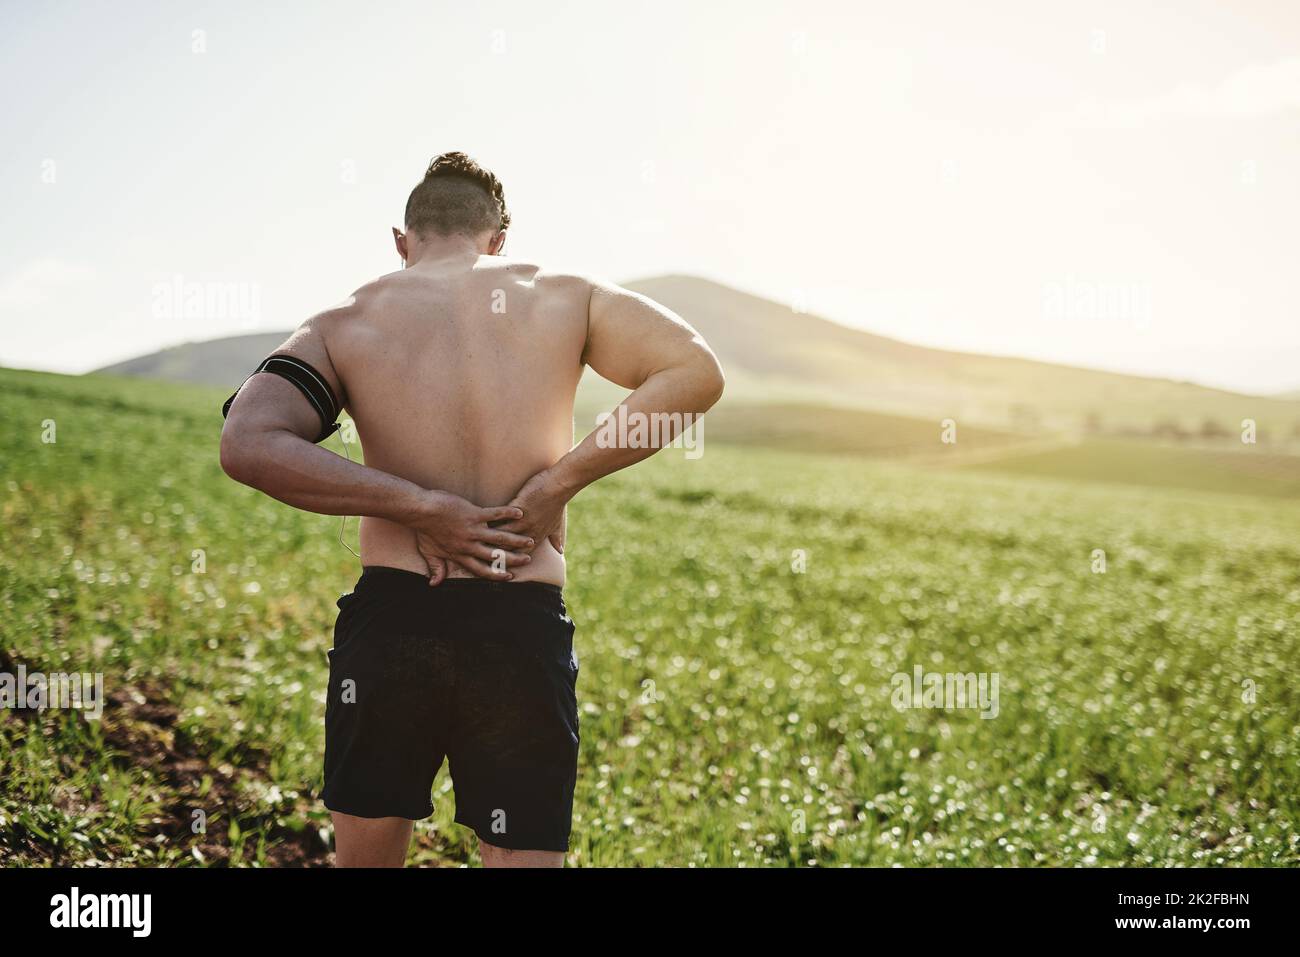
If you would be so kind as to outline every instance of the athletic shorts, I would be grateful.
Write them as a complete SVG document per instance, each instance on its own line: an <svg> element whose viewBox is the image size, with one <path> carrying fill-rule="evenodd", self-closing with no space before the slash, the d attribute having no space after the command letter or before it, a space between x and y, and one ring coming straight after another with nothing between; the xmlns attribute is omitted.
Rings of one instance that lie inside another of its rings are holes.
<svg viewBox="0 0 1300 957"><path fill-rule="evenodd" d="M455 799L455 822L474 829L481 840L502 848L565 851L568 847L579 744L579 721L575 689L579 667L572 643L574 628L558 585L451 578L432 588L420 574L386 567L366 567L353 592L341 597L330 660L326 725L324 804L331 810L362 817L424 818L432 814L431 787L444 759L448 758Z"/></svg>

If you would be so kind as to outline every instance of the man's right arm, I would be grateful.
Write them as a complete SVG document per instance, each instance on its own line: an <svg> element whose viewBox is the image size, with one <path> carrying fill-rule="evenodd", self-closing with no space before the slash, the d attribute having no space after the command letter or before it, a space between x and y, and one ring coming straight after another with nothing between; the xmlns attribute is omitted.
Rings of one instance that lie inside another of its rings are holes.
<svg viewBox="0 0 1300 957"><path fill-rule="evenodd" d="M588 337L583 361L604 378L633 391L622 403L631 421L642 415L649 421L688 422L685 416L703 414L717 402L724 389L724 376L718 360L699 333L673 312L644 296L611 284L595 283L590 297ZM601 447L594 431L555 466L556 478L574 493L594 481L653 455L663 444L675 439L679 428L663 434L650 429L650 444L645 448ZM650 418L665 413L669 418Z"/></svg>
<svg viewBox="0 0 1300 957"><path fill-rule="evenodd" d="M634 391L620 404L627 409L628 421L666 422L673 426L689 425L689 417L706 412L721 397L725 378L718 360L701 336L676 314L648 298L614 285L595 281L591 291L587 337L583 359L595 372L616 384ZM596 429L552 467L531 478L510 503L523 508L525 518L502 527L539 539L557 528L565 505L579 490L607 475L645 459L676 438L682 427L647 430L648 443L632 448L626 443L601 442Z"/></svg>

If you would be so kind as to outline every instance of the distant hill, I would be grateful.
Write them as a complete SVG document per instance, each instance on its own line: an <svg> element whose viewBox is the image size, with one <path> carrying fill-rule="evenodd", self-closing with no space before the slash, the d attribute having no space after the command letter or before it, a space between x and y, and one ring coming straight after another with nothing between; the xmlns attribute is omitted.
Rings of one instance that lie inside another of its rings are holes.
<svg viewBox="0 0 1300 957"><path fill-rule="evenodd" d="M627 286L664 304L691 322L717 351L729 375L729 401L850 407L935 420L948 417L1021 433L1061 429L1122 434L1126 430L1237 433L1243 419L1254 419L1263 437L1300 438L1300 400L1246 396L1187 383L1071 367L1031 360L960 353L924 347L854 329L701 278L671 275L630 282ZM286 337L287 331L189 343L106 367L100 372L235 387L254 365Z"/></svg>
<svg viewBox="0 0 1300 957"><path fill-rule="evenodd" d="M101 373L234 388L239 385L257 363L287 338L288 331L235 336L199 342L187 343L123 361L94 371Z"/></svg>
<svg viewBox="0 0 1300 957"><path fill-rule="evenodd" d="M1242 418L1254 419L1263 433L1289 434L1300 427L1300 402L1242 395L1182 382L1091 370L1031 360L960 353L922 347L840 325L812 315L795 313L787 306L694 277L666 276L629 283L630 287L671 307L698 328L722 357L724 366L758 378L769 388L802 392L836 404L856 404L882 411L933 418L945 416L1025 431L1060 428L1102 431L1151 428L1162 423L1198 433L1209 419L1227 431L1238 432Z"/></svg>

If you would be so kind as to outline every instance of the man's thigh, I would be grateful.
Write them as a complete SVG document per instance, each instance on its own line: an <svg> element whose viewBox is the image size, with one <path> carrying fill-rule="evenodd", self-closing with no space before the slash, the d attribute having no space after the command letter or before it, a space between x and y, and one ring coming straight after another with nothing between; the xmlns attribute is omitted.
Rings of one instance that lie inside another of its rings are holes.
<svg viewBox="0 0 1300 957"><path fill-rule="evenodd" d="M564 866L564 852L531 850L515 850L497 847L479 839L480 854L484 868L560 868Z"/></svg>
<svg viewBox="0 0 1300 957"><path fill-rule="evenodd" d="M413 828L413 820L397 817L371 818L359 817L335 811L332 815L335 830L337 867L380 867L399 868L404 866Z"/></svg>

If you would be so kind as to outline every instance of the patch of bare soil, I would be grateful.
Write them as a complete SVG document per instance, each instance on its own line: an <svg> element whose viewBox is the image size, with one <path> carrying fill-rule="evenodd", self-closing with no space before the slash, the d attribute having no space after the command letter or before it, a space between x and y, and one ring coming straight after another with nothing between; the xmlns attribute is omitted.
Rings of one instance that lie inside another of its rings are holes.
<svg viewBox="0 0 1300 957"><path fill-rule="evenodd" d="M209 864L226 863L231 855L229 821L233 815L245 832L264 826L268 844L265 856L269 867L323 867L332 864L332 854L315 827L307 824L310 802L302 798L278 815L254 814L245 795L250 790L264 790L270 785L265 776L270 757L261 751L246 751L243 765L237 768L227 764L213 765L178 725L179 710L165 700L164 690L153 685L120 688L109 694L102 724L105 740L125 764L150 770L167 785L171 799L146 838L161 835L198 851ZM194 810L203 810L208 816L207 833L193 834ZM278 822L277 818L291 818L305 823L298 832Z"/></svg>
<svg viewBox="0 0 1300 957"><path fill-rule="evenodd" d="M309 814L313 803L301 797L273 812L258 809L250 794L264 794L273 790L267 774L269 755L253 749L245 753L238 768L226 763L214 765L178 724L179 710L167 701L166 690L153 683L115 688L108 696L101 723L103 738L116 765L149 772L164 786L155 798L161 809L139 836L141 843L164 839L200 856L209 866L230 863L232 847L231 822L232 817L250 842L258 839L256 831L264 832L267 846L263 856L269 867L324 867L332 864L332 854ZM29 709L14 709L11 716L27 734L34 724L52 713ZM63 797L85 813L94 813L96 796L69 793ZM0 648L0 671L17 674L18 660L6 649ZM73 777L77 760L63 754L61 764ZM206 815L206 826L195 833L196 810ZM44 856L48 863L63 863L49 848ZM303 823L299 831L283 824L285 820ZM40 670L25 662L29 673Z"/></svg>

